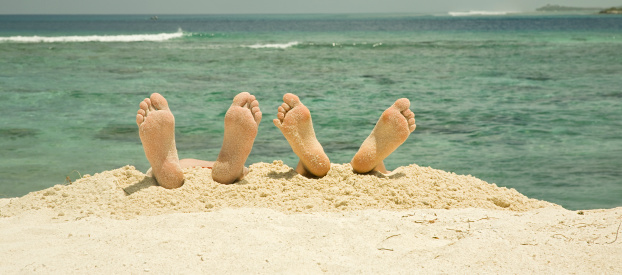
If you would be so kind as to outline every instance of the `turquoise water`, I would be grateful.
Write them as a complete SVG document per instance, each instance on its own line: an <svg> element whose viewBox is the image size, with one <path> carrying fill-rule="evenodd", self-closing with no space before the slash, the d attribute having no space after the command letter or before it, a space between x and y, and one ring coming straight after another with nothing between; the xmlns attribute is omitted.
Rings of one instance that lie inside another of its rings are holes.
<svg viewBox="0 0 622 275"><path fill-rule="evenodd" d="M515 16L463 17L412 15L269 15L171 16L161 15L156 22L145 16L0 16L0 197L14 197L77 178L81 174L91 174L130 164L145 172L148 168L134 122L138 103L154 91L165 95L176 117L178 150L182 158L216 159L222 140L224 115L234 95L243 90L257 95L264 118L247 164L283 159L291 167L298 161L280 132L271 122L285 92L297 93L311 110L318 138L333 163L348 163L381 114L396 98L409 97L418 127L408 140L386 160L389 169L414 163L461 174L470 174L497 185L513 188L530 197L552 201L570 209L608 208L622 206L622 16ZM24 42L45 38L50 42Z"/></svg>

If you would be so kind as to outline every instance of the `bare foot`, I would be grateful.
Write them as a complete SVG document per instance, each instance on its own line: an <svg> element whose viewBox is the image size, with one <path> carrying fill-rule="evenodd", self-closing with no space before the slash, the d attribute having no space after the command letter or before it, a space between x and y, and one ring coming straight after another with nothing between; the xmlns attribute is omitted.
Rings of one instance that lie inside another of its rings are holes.
<svg viewBox="0 0 622 275"><path fill-rule="evenodd" d="M136 119L139 129L139 135L147 158L151 166L152 174L160 186L167 188L176 188L182 186L184 181L184 176L180 165L175 143L175 122L174 117L168 107L168 103L164 97L157 93L153 93L150 98L147 98L139 104L140 108L137 113Z"/></svg>
<svg viewBox="0 0 622 275"><path fill-rule="evenodd" d="M290 145L295 154L299 157L300 160L296 169L299 174L309 177L322 177L326 175L330 169L330 161L316 137L314 131L310 112L307 107L302 104L298 96L288 93L283 96L284 103L278 108L277 119L273 120L274 124L280 129Z"/></svg>
<svg viewBox="0 0 622 275"><path fill-rule="evenodd" d="M259 104L255 97L247 92L243 92L235 96L232 104L225 116L225 123L224 138L222 147L218 157L212 168L212 177L214 181L224 184L230 184L242 178L249 170L243 166L250 153L255 139L262 114L259 108Z"/></svg>
<svg viewBox="0 0 622 275"><path fill-rule="evenodd" d="M384 111L371 133L363 143L351 162L354 171L358 173L367 173L373 171L378 171L382 173L388 173L384 165L383 160L388 156L404 142L412 131L416 129L414 114L409 108L410 104L409 100L405 98L400 98L393 105Z"/></svg>

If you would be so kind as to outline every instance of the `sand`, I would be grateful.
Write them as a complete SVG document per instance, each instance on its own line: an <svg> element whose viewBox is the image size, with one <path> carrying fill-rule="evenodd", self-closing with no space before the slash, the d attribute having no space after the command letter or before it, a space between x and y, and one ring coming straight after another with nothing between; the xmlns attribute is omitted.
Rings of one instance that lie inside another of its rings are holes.
<svg viewBox="0 0 622 275"><path fill-rule="evenodd" d="M509 273L622 273L622 228L622 208L582 211L571 211L551 203L526 197L515 190L496 186L476 178L413 165L398 168L390 174L356 175L348 164L333 164L330 173L322 179L305 179L280 161L250 165L250 172L244 180L232 185L221 185L211 180L211 169L185 169L186 182L180 189L168 190L157 186L153 180L130 166L83 177L71 184L59 185L18 198L0 199L0 274L23 273L258 273L464 273L468 272Z"/></svg>

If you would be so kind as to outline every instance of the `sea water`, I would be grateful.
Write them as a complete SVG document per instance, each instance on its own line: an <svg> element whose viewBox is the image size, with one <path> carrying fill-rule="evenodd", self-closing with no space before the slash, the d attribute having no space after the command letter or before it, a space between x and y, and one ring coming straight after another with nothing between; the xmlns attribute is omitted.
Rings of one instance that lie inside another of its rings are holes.
<svg viewBox="0 0 622 275"><path fill-rule="evenodd" d="M255 94L264 116L247 165L280 159L294 168L298 160L273 122L284 93L296 93L311 110L317 137L333 163L348 163L377 120L380 114L398 98L407 97L416 116L417 130L385 161L389 169L414 163L461 174L469 174L504 187L513 188L530 197L551 201L570 209L611 208L622 204L622 17L589 15L513 15L460 17L425 15L159 15L157 21L141 15L98 16L0 16L0 197L15 197L81 177L130 164L145 172L148 168L134 119L140 101L157 91L167 98L176 118L176 137L180 158L216 159L222 142L224 115L234 95L244 90Z"/></svg>

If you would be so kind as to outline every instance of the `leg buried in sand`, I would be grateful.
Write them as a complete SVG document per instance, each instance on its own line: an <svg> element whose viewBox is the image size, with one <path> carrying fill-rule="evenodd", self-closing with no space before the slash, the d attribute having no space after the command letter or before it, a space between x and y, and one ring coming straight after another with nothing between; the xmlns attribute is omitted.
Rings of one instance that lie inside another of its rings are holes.
<svg viewBox="0 0 622 275"><path fill-rule="evenodd" d="M272 121L280 129L294 152L300 159L296 169L299 174L308 177L324 177L330 169L330 161L316 137L311 118L310 112L307 107L303 105L299 98L295 95L288 93L283 96L284 103L278 108L277 118ZM358 173L367 173L376 171L388 174L383 161L388 156L404 142L415 128L415 114L409 109L410 105L409 99L403 98L397 100L394 104L384 111L371 133L363 143L351 162L354 171Z"/></svg>
<svg viewBox="0 0 622 275"><path fill-rule="evenodd" d="M254 96L245 92L239 94L234 98L233 103L225 115L225 131L223 143L220 154L215 162L193 159L185 159L179 160L175 143L175 121L165 98L156 92L141 102L136 118L139 129L140 138L147 158L152 168L147 173L152 175L160 185L166 188L177 188L183 185L184 177L182 169L190 167L204 167L213 169L212 174L214 180L220 183L229 184L241 179L249 171L243 166L252 148L262 114Z"/></svg>

